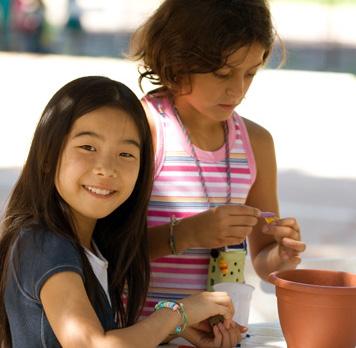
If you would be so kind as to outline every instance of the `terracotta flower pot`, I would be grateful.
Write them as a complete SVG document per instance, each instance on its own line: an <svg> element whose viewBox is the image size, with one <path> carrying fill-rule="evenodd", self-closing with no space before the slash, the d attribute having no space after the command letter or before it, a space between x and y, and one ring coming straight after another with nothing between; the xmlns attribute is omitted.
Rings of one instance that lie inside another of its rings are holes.
<svg viewBox="0 0 356 348"><path fill-rule="evenodd" d="M289 348L356 348L356 274L335 271L302 269L272 272L268 278L276 287L279 318L283 333Z"/></svg>

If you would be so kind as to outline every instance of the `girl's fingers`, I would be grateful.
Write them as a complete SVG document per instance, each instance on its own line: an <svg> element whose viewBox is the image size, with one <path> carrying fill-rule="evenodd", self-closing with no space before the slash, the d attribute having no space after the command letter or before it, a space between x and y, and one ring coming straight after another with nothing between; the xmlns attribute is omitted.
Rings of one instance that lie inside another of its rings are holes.
<svg viewBox="0 0 356 348"><path fill-rule="evenodd" d="M293 228L294 230L299 231L300 229L299 225L296 219L294 218L282 218L284 219L280 219L275 222L276 223L281 226L289 226Z"/></svg>
<svg viewBox="0 0 356 348"><path fill-rule="evenodd" d="M222 323L220 323L217 325L221 333L222 337L222 345L220 345L224 348L231 348L232 346L231 342L230 341L230 336L229 332Z"/></svg>
<svg viewBox="0 0 356 348"><path fill-rule="evenodd" d="M301 257L300 259L299 253L289 250L282 249L280 252L280 256L284 261L288 261L289 263L298 264L301 262Z"/></svg>
<svg viewBox="0 0 356 348"><path fill-rule="evenodd" d="M292 257L295 256L299 255L299 253L295 252L291 253L293 252L291 250L280 245L279 246L279 253L280 257L284 260L287 260Z"/></svg>
<svg viewBox="0 0 356 348"><path fill-rule="evenodd" d="M219 313L218 314L222 315L227 322L231 322L234 312L234 311L233 307L226 307L222 305L219 309Z"/></svg>
<svg viewBox="0 0 356 348"><path fill-rule="evenodd" d="M230 225L226 230L226 237L231 238L235 238L240 236L240 237L244 238L251 233L253 229L253 225L249 226L245 225Z"/></svg>
<svg viewBox="0 0 356 348"><path fill-rule="evenodd" d="M300 241L295 240L287 237L285 237L281 239L280 244L284 247L290 249L291 249L297 252L301 252L305 251L306 247L305 243Z"/></svg>
<svg viewBox="0 0 356 348"><path fill-rule="evenodd" d="M226 320L231 321L231 319L234 313L234 307L231 299L226 292L206 292L207 296L209 296L211 300L213 300L218 306L218 313L214 314L219 314L223 316Z"/></svg>
<svg viewBox="0 0 356 348"><path fill-rule="evenodd" d="M271 224L263 226L262 231L264 233L269 235L273 235L277 241L281 240L282 238L287 237L296 240L300 240L300 232L295 230L289 226L282 226L275 224Z"/></svg>
<svg viewBox="0 0 356 348"><path fill-rule="evenodd" d="M236 204L232 205L227 205L226 208L229 215L234 216L241 216L241 215L245 216L249 216L256 217L256 218L260 216L261 212L259 209L245 205L241 205Z"/></svg>
<svg viewBox="0 0 356 348"><path fill-rule="evenodd" d="M262 232L269 235L273 236L279 245L279 252L281 259L291 264L297 265L301 262L301 258L299 257L299 253L304 252L306 248L306 244L301 241L301 235L299 226L295 218L283 218L269 224L265 224L262 228Z"/></svg>
<svg viewBox="0 0 356 348"><path fill-rule="evenodd" d="M227 304L232 303L231 299L227 293L228 292L220 291L215 291L213 292L205 292L207 296L209 296L218 304L224 304L229 305Z"/></svg>
<svg viewBox="0 0 356 348"><path fill-rule="evenodd" d="M238 324L233 322L233 323L229 331L230 336L230 340L232 347L235 347L237 343L239 343L241 339L241 335Z"/></svg>
<svg viewBox="0 0 356 348"><path fill-rule="evenodd" d="M214 325L213 327L214 339L214 347L220 347L222 343L222 335L218 327L218 325Z"/></svg>
<svg viewBox="0 0 356 348"><path fill-rule="evenodd" d="M230 226L251 226L251 227L257 224L258 220L259 219L255 216L249 216L243 215L245 216L230 216L229 223Z"/></svg>
<svg viewBox="0 0 356 348"><path fill-rule="evenodd" d="M215 303L228 307L231 310L233 310L233 304L231 299L227 292L219 291L215 291L213 292L207 292L207 293L209 296L213 296Z"/></svg>
<svg viewBox="0 0 356 348"><path fill-rule="evenodd" d="M225 319L224 321L224 325L226 329L230 329L232 327L233 323L233 322L232 318L228 319Z"/></svg>
<svg viewBox="0 0 356 348"><path fill-rule="evenodd" d="M237 324L239 329L240 333L246 333L248 330L248 328L239 324Z"/></svg>
<svg viewBox="0 0 356 348"><path fill-rule="evenodd" d="M301 262L301 258L297 256L293 257L292 257L288 259L288 261L290 264L294 264L297 265Z"/></svg>
<svg viewBox="0 0 356 348"><path fill-rule="evenodd" d="M289 227L296 231L300 232L300 227L296 219L294 218L285 218L281 219L278 219L266 225L273 226L278 226Z"/></svg>

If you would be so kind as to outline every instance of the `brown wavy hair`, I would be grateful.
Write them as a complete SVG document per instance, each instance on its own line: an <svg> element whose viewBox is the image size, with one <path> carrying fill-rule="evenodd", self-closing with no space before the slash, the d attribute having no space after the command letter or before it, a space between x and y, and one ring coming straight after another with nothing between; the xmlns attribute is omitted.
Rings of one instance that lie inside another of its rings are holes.
<svg viewBox="0 0 356 348"><path fill-rule="evenodd" d="M153 169L153 151L150 130L143 107L132 91L122 83L100 76L89 76L77 79L65 85L54 95L45 108L35 131L27 160L10 196L0 228L0 347L11 347L11 337L9 324L5 309L4 297L10 250L20 232L28 228L44 228L51 232L63 235L73 242L81 256L85 278L85 288L92 304L100 302L98 295L98 285L91 267L77 236L68 204L60 197L55 186L55 175L57 166L66 137L76 119L103 106L115 107L126 112L134 122L138 130L141 143L140 168L136 184L129 198L118 208L106 217L98 220L94 232L93 237L101 252L109 263L108 271L109 291L114 310L117 315L119 326L123 327L131 325L137 320L146 296L149 280L149 264L146 213L152 187ZM127 286L127 307L123 305L122 296L125 286Z"/></svg>
<svg viewBox="0 0 356 348"><path fill-rule="evenodd" d="M140 75L139 82L142 90L142 79L147 78L153 85L161 85L173 91L177 90L181 79L195 73L206 73L216 71L225 65L230 54L242 47L258 41L266 50L264 57L265 62L271 51L276 34L272 24L270 11L267 1L263 0L165 0L152 16L134 33L131 40L129 57L135 60L143 60L143 65L140 69Z"/></svg>

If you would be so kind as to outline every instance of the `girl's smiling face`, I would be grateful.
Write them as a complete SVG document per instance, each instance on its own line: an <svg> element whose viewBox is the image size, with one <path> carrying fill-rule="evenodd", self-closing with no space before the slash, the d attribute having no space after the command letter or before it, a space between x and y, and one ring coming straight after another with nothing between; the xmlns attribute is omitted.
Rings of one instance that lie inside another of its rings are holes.
<svg viewBox="0 0 356 348"><path fill-rule="evenodd" d="M127 113L117 108L105 106L88 113L77 119L74 123L66 139L56 171L55 186L62 199L68 204L72 212L77 229L93 229L97 219L102 218L110 214L130 196L135 186L140 167L140 140L138 131L134 122Z"/></svg>

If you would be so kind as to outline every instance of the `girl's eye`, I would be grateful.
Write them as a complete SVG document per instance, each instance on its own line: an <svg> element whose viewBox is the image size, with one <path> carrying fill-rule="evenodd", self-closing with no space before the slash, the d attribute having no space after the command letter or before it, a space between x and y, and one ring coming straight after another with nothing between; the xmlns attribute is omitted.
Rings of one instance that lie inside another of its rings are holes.
<svg viewBox="0 0 356 348"><path fill-rule="evenodd" d="M129 158L135 158L135 156L129 153L125 152L121 152L120 155L120 157Z"/></svg>
<svg viewBox="0 0 356 348"><path fill-rule="evenodd" d="M247 77L252 78L257 74L257 71L252 71L254 72L249 72L247 73Z"/></svg>
<svg viewBox="0 0 356 348"><path fill-rule="evenodd" d="M79 147L83 149L85 149L83 150L94 152L96 150L93 146L89 145L83 145Z"/></svg>
<svg viewBox="0 0 356 348"><path fill-rule="evenodd" d="M249 73L248 72L247 77L252 78L257 74L255 73Z"/></svg>
<svg viewBox="0 0 356 348"><path fill-rule="evenodd" d="M229 72L219 72L217 71L213 73L215 77L219 78L220 79L226 79L230 77L231 75L231 73Z"/></svg>

